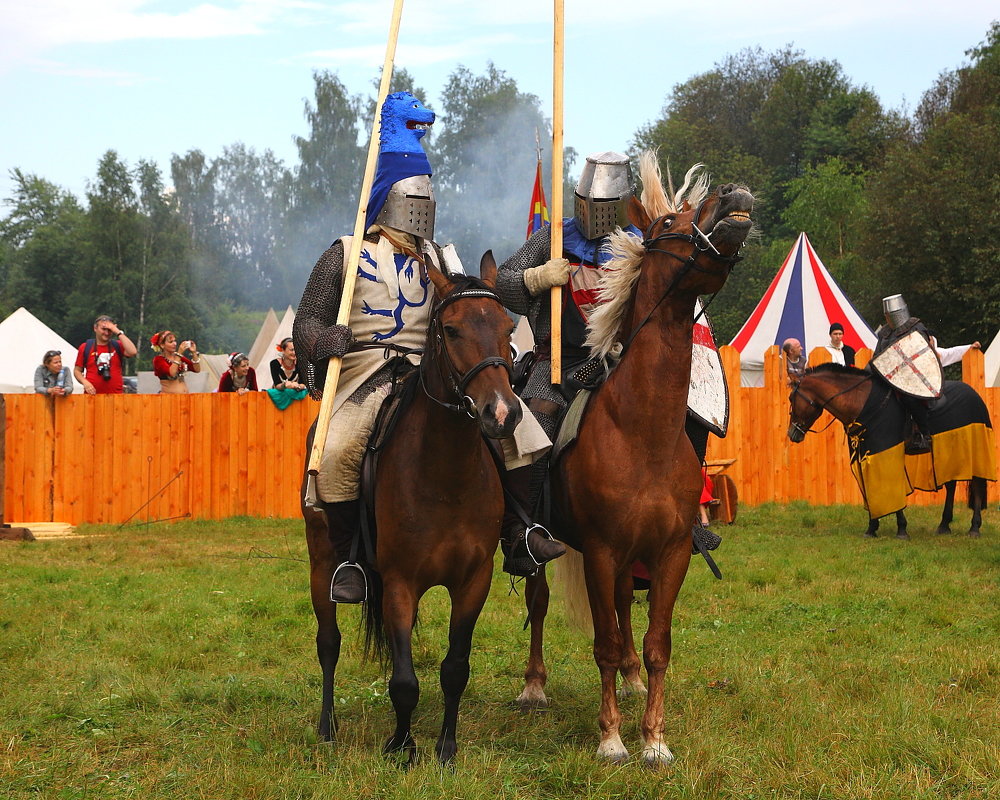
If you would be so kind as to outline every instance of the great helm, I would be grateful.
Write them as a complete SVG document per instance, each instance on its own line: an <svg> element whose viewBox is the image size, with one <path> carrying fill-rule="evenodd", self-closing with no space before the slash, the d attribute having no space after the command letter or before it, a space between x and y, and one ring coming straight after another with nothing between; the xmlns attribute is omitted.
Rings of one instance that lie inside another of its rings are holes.
<svg viewBox="0 0 1000 800"><path fill-rule="evenodd" d="M616 227L628 224L625 211L627 201L634 193L630 166L627 156L612 151L588 155L576 189L574 214L581 233L588 239L596 239L613 231Z"/></svg>
<svg viewBox="0 0 1000 800"><path fill-rule="evenodd" d="M886 322L891 329L896 329L910 318L910 313L901 293L883 298L882 304Z"/></svg>
<svg viewBox="0 0 1000 800"><path fill-rule="evenodd" d="M436 205L429 175L417 175L398 181L391 186L382 208L375 221L377 224L403 231L428 240L433 239Z"/></svg>

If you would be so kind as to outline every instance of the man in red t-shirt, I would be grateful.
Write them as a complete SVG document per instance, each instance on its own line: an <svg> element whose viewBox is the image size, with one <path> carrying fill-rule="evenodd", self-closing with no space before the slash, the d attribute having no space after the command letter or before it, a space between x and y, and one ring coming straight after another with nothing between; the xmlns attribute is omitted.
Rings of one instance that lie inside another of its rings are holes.
<svg viewBox="0 0 1000 800"><path fill-rule="evenodd" d="M130 358L136 356L137 348L132 342L108 315L101 315L95 321L94 326L95 338L79 346L74 372L77 381L81 383L86 394L123 394L123 358ZM119 336L117 343L110 340L113 336Z"/></svg>

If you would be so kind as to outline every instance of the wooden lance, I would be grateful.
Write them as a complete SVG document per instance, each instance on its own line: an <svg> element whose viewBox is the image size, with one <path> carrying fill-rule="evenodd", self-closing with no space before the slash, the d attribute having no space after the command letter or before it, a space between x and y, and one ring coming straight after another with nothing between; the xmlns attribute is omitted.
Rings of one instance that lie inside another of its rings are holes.
<svg viewBox="0 0 1000 800"><path fill-rule="evenodd" d="M553 104L552 128L553 132L552 163L552 197L551 239L550 258L561 258L563 254L563 83L564 25L564 0L554 0L554 15ZM562 286L553 286L550 291L551 349L551 384L556 385L561 383L561 360Z"/></svg>
<svg viewBox="0 0 1000 800"><path fill-rule="evenodd" d="M338 313L337 324L348 325L350 319L358 267L365 229L365 223L379 150L381 109L389 90L403 4L403 0L394 0L394 4L371 136L363 178L350 250L344 262L344 284ZM326 442L330 420L341 371L342 359L335 356L330 358L314 439L308 462L308 472L312 475L318 475Z"/></svg>

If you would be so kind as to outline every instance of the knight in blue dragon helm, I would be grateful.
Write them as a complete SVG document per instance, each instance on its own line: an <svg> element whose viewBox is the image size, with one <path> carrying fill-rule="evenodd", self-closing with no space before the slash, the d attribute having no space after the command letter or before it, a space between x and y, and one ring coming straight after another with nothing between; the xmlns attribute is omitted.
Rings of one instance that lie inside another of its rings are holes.
<svg viewBox="0 0 1000 800"><path fill-rule="evenodd" d="M435 294L425 267L428 262L444 272L464 272L453 245L439 246L433 239L436 206L431 183L432 170L420 141L436 118L412 93L398 92L388 95L381 109L378 165L366 213L366 231L360 255L349 325L336 324L343 284L345 254L351 250L351 236L340 236L319 258L306 285L294 323L293 335L296 352L304 357L306 383L313 398L321 397L329 358L343 359L320 471L305 504L325 513L331 540L341 563L334 575L330 598L338 603L358 603L366 597L366 567L352 556L360 525L359 478L362 458L378 411L404 361L416 364L425 340ZM531 463L551 445L539 426L520 428L504 448L508 469Z"/></svg>

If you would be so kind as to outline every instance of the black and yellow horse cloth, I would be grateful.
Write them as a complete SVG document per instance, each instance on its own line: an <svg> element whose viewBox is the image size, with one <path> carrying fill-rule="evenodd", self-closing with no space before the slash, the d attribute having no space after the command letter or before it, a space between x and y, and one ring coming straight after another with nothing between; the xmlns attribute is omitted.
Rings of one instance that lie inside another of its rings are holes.
<svg viewBox="0 0 1000 800"><path fill-rule="evenodd" d="M936 491L950 481L981 479L995 481L997 476L994 433L988 409L982 399L972 387L962 382L946 380L941 398L931 404L928 417L932 441L932 451L919 455L905 455L904 444L909 432L908 414L896 392L882 381L873 379L871 392L858 418L847 427L852 471L860 487L869 515L873 520L905 508L907 496L915 490Z"/></svg>

